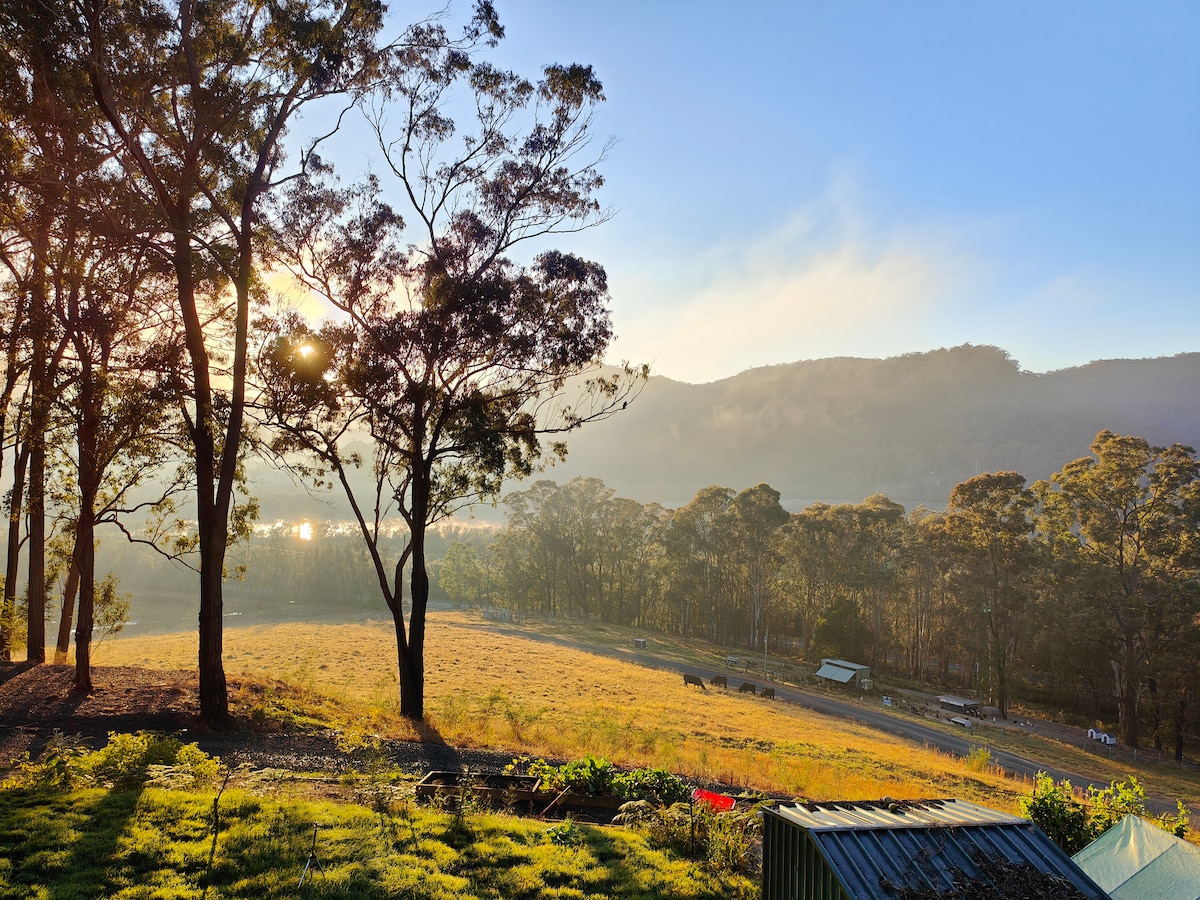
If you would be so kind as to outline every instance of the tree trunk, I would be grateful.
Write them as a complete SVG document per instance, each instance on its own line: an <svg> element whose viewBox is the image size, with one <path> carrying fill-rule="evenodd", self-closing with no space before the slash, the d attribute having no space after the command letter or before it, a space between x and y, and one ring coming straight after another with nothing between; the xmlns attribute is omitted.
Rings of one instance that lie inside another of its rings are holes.
<svg viewBox="0 0 1200 900"><path fill-rule="evenodd" d="M213 727L223 727L228 721L228 707L227 686L223 665L223 553L205 553L202 549L200 582L199 639L199 655L198 660L199 678L200 721Z"/></svg>
<svg viewBox="0 0 1200 900"><path fill-rule="evenodd" d="M1136 749L1139 745L1138 740L1139 727L1137 709L1137 687L1136 680L1128 675L1126 670L1118 673L1117 688L1117 702L1122 740L1128 747Z"/></svg>
<svg viewBox="0 0 1200 900"><path fill-rule="evenodd" d="M401 661L401 715L413 721L421 721L424 717L424 680L423 649L429 591L429 580L426 568L424 510L419 513L414 511L412 522L412 535L411 610L409 618L407 659ZM395 616L403 617L402 596L397 592Z"/></svg>
<svg viewBox="0 0 1200 900"><path fill-rule="evenodd" d="M31 450L30 461L28 508L29 528L29 546L27 592L28 624L26 650L26 657L29 662L40 663L45 662L45 555L46 533L45 498L45 417L42 416L40 429L37 422L32 423L35 430L31 437L34 442Z"/></svg>
<svg viewBox="0 0 1200 900"><path fill-rule="evenodd" d="M221 728L228 723L227 685L223 668L223 589L224 563L228 534L228 518L232 489L232 464L228 491L223 483L224 465L219 470L214 433L218 427L204 329L196 303L192 267L192 253L189 223L184 219L175 224L175 269L179 305L183 316L185 340L191 365L195 395L194 420L190 428L196 472L197 521L200 557L200 601L198 617L199 650L198 655L200 721L207 726ZM235 430L229 427L222 453L236 455L236 442L240 436L240 419Z"/></svg>
<svg viewBox="0 0 1200 900"><path fill-rule="evenodd" d="M1161 731L1162 727L1162 714L1157 682L1156 678L1150 677L1147 683L1151 703L1152 737L1154 749L1161 752L1163 748L1163 743Z"/></svg>
<svg viewBox="0 0 1200 900"><path fill-rule="evenodd" d="M17 454L14 464L13 485L10 497L7 543L7 558L2 605L0 609L0 660L11 661L16 621L16 594L19 577L21 534L21 524L29 451L28 442L23 442Z"/></svg>
<svg viewBox="0 0 1200 900"><path fill-rule="evenodd" d="M75 607L75 603L80 581L79 568L76 558L78 551L78 538L73 551L66 584L63 591L62 610L56 645L55 663L59 665L66 664L69 653Z"/></svg>
<svg viewBox="0 0 1200 900"><path fill-rule="evenodd" d="M95 589L95 564L94 521L95 494L87 490L81 490L80 516L74 555L73 569L78 570L80 583L78 619L76 627L75 675L72 690L77 693L90 693L93 687L90 668L90 647L93 628Z"/></svg>

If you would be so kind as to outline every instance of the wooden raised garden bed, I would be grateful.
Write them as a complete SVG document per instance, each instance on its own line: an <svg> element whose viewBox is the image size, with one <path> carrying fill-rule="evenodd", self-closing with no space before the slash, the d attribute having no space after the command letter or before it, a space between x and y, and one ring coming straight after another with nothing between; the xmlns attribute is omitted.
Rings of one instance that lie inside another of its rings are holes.
<svg viewBox="0 0 1200 900"><path fill-rule="evenodd" d="M569 816L589 821L606 823L611 821L625 800L618 797L554 792L539 790L540 777L502 774L475 775L446 771L431 771L425 775L414 789L419 800L431 801L440 798L452 802L456 795L465 790L477 799L495 808L513 809L554 818Z"/></svg>

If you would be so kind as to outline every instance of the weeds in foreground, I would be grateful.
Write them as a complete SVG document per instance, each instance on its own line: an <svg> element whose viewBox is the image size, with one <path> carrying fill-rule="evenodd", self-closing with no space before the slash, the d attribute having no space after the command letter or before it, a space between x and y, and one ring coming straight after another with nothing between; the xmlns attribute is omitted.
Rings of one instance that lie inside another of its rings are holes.
<svg viewBox="0 0 1200 900"><path fill-rule="evenodd" d="M183 744L177 737L142 731L135 734L121 734L110 732L105 746L93 751L79 735L68 736L55 732L40 760L31 761L27 755L17 765L16 772L0 785L0 789L28 787L55 787L65 789L86 785L110 787L146 784L180 788L198 788L207 786L217 779L220 769L219 759L208 756L193 743Z"/></svg>
<svg viewBox="0 0 1200 900"><path fill-rule="evenodd" d="M369 779L358 804L275 799L221 783L216 792L198 777L188 782L188 790L153 787L150 761L179 742L153 735L114 735L101 751L73 748L67 755L28 764L0 789L0 900L42 896L65 900L88 898L213 897L271 900L296 897L298 880L311 853L320 863L303 885L305 895L336 898L412 897L427 900L557 897L617 900L751 898L757 896L757 884L743 875L698 865L640 832L598 828L569 821L547 828L544 823L483 811L462 795L446 810L418 807L409 787L382 773ZM205 772L205 764L184 746L175 749L174 763ZM83 780L47 774L81 769L94 773ZM121 775L102 782L95 772Z"/></svg>
<svg viewBox="0 0 1200 900"><path fill-rule="evenodd" d="M711 871L732 874L746 874L754 868L754 854L761 831L761 816L762 802L744 804L729 811L716 811L704 803L676 803L663 807L641 801L631 801L623 806L613 823L626 825L644 834L652 844L669 848L675 852L703 862Z"/></svg>

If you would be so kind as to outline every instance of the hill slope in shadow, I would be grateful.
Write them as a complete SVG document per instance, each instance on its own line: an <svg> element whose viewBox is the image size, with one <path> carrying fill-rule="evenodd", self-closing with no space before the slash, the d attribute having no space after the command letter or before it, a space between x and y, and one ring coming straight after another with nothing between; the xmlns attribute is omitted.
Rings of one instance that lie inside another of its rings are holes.
<svg viewBox="0 0 1200 900"><path fill-rule="evenodd" d="M1087 455L1092 440L1101 429L1142 436L1157 444L1200 444L1200 353L1142 360L1108 360L1043 374L1025 372L1000 348L967 345L880 360L835 358L753 369L715 383L691 385L655 376L627 410L569 436L569 459L540 476L563 482L577 475L599 476L620 495L674 507L687 503L699 489L713 483L741 489L764 480L781 492L789 509L815 501L856 502L878 491L911 509L920 503L941 510L955 484L983 471L1017 470L1031 482L1048 477L1072 459Z"/></svg>

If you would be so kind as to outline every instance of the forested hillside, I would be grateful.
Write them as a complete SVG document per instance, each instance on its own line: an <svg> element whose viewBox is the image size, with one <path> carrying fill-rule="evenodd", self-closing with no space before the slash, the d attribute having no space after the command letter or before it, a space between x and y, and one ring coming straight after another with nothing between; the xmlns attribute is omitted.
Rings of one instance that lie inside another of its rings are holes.
<svg viewBox="0 0 1200 900"><path fill-rule="evenodd" d="M746 487L765 480L780 491L789 510L814 502L857 502L877 491L910 509L922 503L934 509L943 509L955 484L983 471L1016 470L1033 482L1083 454L1100 429L1140 435L1157 444L1200 444L1200 352L1147 360L1109 360L1045 374L1026 373L1002 349L970 345L882 360L836 358L754 369L717 382L692 386L656 376L624 413L570 436L568 461L546 474L558 482L579 475L600 477L620 495L673 507L687 503L699 487L716 484Z"/></svg>

